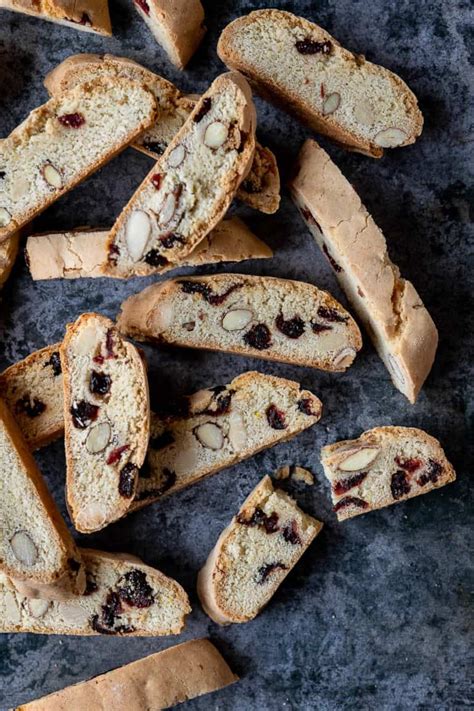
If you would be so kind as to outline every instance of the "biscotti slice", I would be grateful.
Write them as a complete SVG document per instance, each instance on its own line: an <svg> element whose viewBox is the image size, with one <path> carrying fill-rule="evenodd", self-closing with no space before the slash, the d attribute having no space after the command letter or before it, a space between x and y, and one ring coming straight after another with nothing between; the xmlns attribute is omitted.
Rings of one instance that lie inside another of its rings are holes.
<svg viewBox="0 0 474 711"><path fill-rule="evenodd" d="M11 10L43 19L84 31L96 33L107 36L112 36L112 31L107 0L0 0L0 8Z"/></svg>
<svg viewBox="0 0 474 711"><path fill-rule="evenodd" d="M154 636L177 634L183 630L186 615L191 611L186 593L179 584L159 571L144 564L136 557L123 554L114 554L86 549L80 549L86 572L86 588L84 594L66 601L31 598L23 594L3 575L0 580L0 632L26 632L44 634Z"/></svg>
<svg viewBox="0 0 474 711"><path fill-rule="evenodd" d="M49 101L37 109L0 144L0 241L11 235L127 146L138 135L153 123L156 113L156 102L152 93L143 85L124 79L102 77L82 84Z"/></svg>
<svg viewBox="0 0 474 711"><path fill-rule="evenodd" d="M150 29L158 43L162 46L171 62L179 69L183 70L203 39L206 29L204 22L204 10L200 0L134 0L135 7Z"/></svg>
<svg viewBox="0 0 474 711"><path fill-rule="evenodd" d="M319 399L307 390L302 390L297 382L255 372L247 372L235 378L229 384L199 391L184 401L183 406L178 408L179 414L158 416L152 413L150 443L147 458L141 471L132 510L137 509L162 497L185 488L207 476L254 455L262 450L289 439L318 422L321 416L322 405Z"/></svg>
<svg viewBox="0 0 474 711"><path fill-rule="evenodd" d="M75 230L68 232L52 233L30 236L26 242L25 257L33 280L40 280L61 278L72 279L84 277L90 278L110 276L102 272L107 259L108 230ZM179 267L226 262L238 262L249 259L269 258L273 256L272 250L252 233L241 219L233 217L221 221L197 246L189 255L176 263L166 262L161 266L159 273L163 273Z"/></svg>
<svg viewBox="0 0 474 711"><path fill-rule="evenodd" d="M40 585L54 585L67 591L75 591L83 586L84 581L79 574L81 569L80 558L69 532L47 489L46 485L13 417L4 401L0 399L0 569L6 576Z"/></svg>
<svg viewBox="0 0 474 711"><path fill-rule="evenodd" d="M152 285L124 302L118 321L120 331L139 340L148 340L187 347L229 352L334 371L343 371L350 366L361 346L360 331L349 313L327 293L307 283L274 278L234 274L221 274L212 276L181 278Z"/></svg>
<svg viewBox="0 0 474 711"><path fill-rule="evenodd" d="M108 273L140 273L145 275L155 273L164 260L175 262L190 253L194 248L224 216L240 184L250 169L254 154L256 117L249 87L244 78L236 73L228 73L217 78L199 102L182 128L171 142L161 158L132 197L112 229L109 238L109 260Z"/></svg>
<svg viewBox="0 0 474 711"><path fill-rule="evenodd" d="M389 259L385 238L364 206L356 192L324 150L311 140L307 140L299 154L295 176L289 185L293 198L317 243L329 261L341 286L367 330L396 387L413 403L432 367L438 343L438 333L431 317L412 284L401 277L398 267Z"/></svg>
<svg viewBox="0 0 474 711"><path fill-rule="evenodd" d="M341 441L321 448L321 459L325 474L331 484L331 495L338 520L342 520L393 504L431 491L455 480L456 476L454 469L448 461L439 442L422 430L407 427L387 426L372 429L362 434L358 439Z"/></svg>
<svg viewBox="0 0 474 711"><path fill-rule="evenodd" d="M223 688L238 680L213 644L208 639L200 639L186 642L149 656L84 682L76 684L37 700L18 707L15 711L65 711L81 711L86 708L120 711L158 711Z"/></svg>
<svg viewBox="0 0 474 711"><path fill-rule="evenodd" d="M281 10L267 9L253 12L232 22L224 30L218 42L218 54L228 67L242 72L261 93L296 114L316 131L333 139L346 148L380 158L384 149L412 144L421 133L423 121L416 97L399 77L390 71L346 50L325 30L307 20Z"/></svg>
<svg viewBox="0 0 474 711"><path fill-rule="evenodd" d="M18 231L0 243L0 289L3 287L9 277L18 253L20 241L20 234Z"/></svg>
<svg viewBox="0 0 474 711"><path fill-rule="evenodd" d="M231 523L222 533L198 576L197 591L204 610L218 624L242 623L253 619L270 600L276 590L322 528L322 523L303 512L292 498L279 489L274 489L270 477L265 476L248 497Z"/></svg>
<svg viewBox="0 0 474 711"><path fill-rule="evenodd" d="M146 369L140 354L134 346L122 340L113 322L99 314L87 313L67 328L66 336L60 348L61 365L63 370L65 446L67 467L66 490L69 512L76 528L85 533L98 530L123 516L129 508L135 493L139 469L144 461L148 444L150 413Z"/></svg>

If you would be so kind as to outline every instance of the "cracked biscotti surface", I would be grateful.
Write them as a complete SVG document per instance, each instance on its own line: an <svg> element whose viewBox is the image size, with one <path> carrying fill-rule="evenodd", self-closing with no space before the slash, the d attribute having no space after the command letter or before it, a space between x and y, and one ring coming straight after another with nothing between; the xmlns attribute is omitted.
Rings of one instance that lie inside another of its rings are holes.
<svg viewBox="0 0 474 711"><path fill-rule="evenodd" d="M0 290L3 286L9 277L18 253L20 241L20 234L19 232L12 235L0 243Z"/></svg>
<svg viewBox="0 0 474 711"><path fill-rule="evenodd" d="M429 492L455 480L456 475L439 442L422 430L407 427L387 426L375 428L364 433L357 439L337 442L322 448L321 459L325 474L331 484L331 492L335 511L340 521Z"/></svg>
<svg viewBox="0 0 474 711"><path fill-rule="evenodd" d="M85 593L69 600L49 600L29 598L21 594L6 576L0 576L0 632L30 632L44 634L155 636L178 634L184 627L185 617L191 610L186 593L179 584L159 571L144 564L137 558L123 554L115 554L87 549L79 549L87 572Z"/></svg>
<svg viewBox="0 0 474 711"><path fill-rule="evenodd" d="M248 83L237 73L228 73L218 77L200 101L180 131L175 136L161 158L129 201L111 231L109 239L109 263L107 271L110 275L133 273L152 274L166 261L174 261L190 253L194 248L224 216L240 184L250 169L255 149L255 130L256 116Z"/></svg>
<svg viewBox="0 0 474 711"><path fill-rule="evenodd" d="M302 390L297 382L255 372L247 372L237 377L229 384L199 391L175 406L178 414L160 415L152 414L150 442L146 461L140 473L136 494L132 509L136 509L188 486L217 471L234 464L280 442L285 441L318 422L321 416L322 405L319 399L307 390Z"/></svg>
<svg viewBox="0 0 474 711"><path fill-rule="evenodd" d="M121 332L140 340L150 340L187 347L224 351L335 371L343 371L350 366L361 346L360 331L349 313L327 293L309 284L276 278L233 274L183 278L152 285L140 293L132 296L123 303L118 322Z"/></svg>
<svg viewBox="0 0 474 711"><path fill-rule="evenodd" d="M286 493L273 487L271 480L267 475L251 493L229 526L224 530L198 576L198 595L205 611L216 623L225 624L246 622L254 618L269 601L283 580L322 528L322 523L304 513Z"/></svg>
<svg viewBox="0 0 474 711"><path fill-rule="evenodd" d="M327 154L315 141L307 140L303 146L297 162L296 173L290 184L293 198L317 243L329 261L339 282L367 330L396 387L413 403L432 367L438 343L438 333L431 317L411 282L402 278L398 268L389 258L385 238L364 206L356 192Z"/></svg>
<svg viewBox="0 0 474 711"><path fill-rule="evenodd" d="M108 0L0 0L0 8L8 9L51 21L77 29L109 36L112 32L108 6Z"/></svg>
<svg viewBox="0 0 474 711"><path fill-rule="evenodd" d="M100 529L124 515L129 509L135 493L139 469L143 463L148 445L149 431L149 411L148 384L145 366L139 353L133 345L122 340L113 322L97 314L84 314L73 324L68 327L60 352L64 383L64 412L65 444L67 468L66 491L70 514L76 528L84 533Z"/></svg>
<svg viewBox="0 0 474 711"><path fill-rule="evenodd" d="M228 67L242 72L263 95L276 101L299 116L316 131L333 139L347 148L377 157L381 156L384 148L403 146L414 142L422 130L423 118L418 106L416 97L399 77L383 67L367 62L362 55L355 55L345 49L323 29L307 20L284 11L270 9L255 11L230 23L222 32L218 45L218 54Z"/></svg>
<svg viewBox="0 0 474 711"><path fill-rule="evenodd" d="M156 104L153 94L144 86L126 79L102 77L79 85L34 110L7 138L0 142L0 241L11 235L122 150L138 135L154 122L156 111Z"/></svg>
<svg viewBox="0 0 474 711"><path fill-rule="evenodd" d="M179 69L183 69L197 49L206 31L204 23L204 10L200 0L134 0L135 7L150 29L158 43L162 46L172 63Z"/></svg>
<svg viewBox="0 0 474 711"><path fill-rule="evenodd" d="M71 710L87 708L96 709L114 709L114 711L139 711L164 709L222 688L239 680L213 645L207 638L189 641L141 659L92 679L66 688L45 697L18 707L17 711L63 711L67 708Z"/></svg>

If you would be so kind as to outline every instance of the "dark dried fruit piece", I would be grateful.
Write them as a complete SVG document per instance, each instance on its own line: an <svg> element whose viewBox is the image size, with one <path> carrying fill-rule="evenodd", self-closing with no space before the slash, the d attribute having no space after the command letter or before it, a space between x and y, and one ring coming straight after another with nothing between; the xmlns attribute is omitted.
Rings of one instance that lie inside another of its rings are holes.
<svg viewBox="0 0 474 711"><path fill-rule="evenodd" d="M277 317L275 322L277 327L283 334L289 338L294 339L298 339L304 332L305 328L305 324L303 320L297 315L290 319L286 320L284 319L283 314L280 313Z"/></svg>
<svg viewBox="0 0 474 711"><path fill-rule="evenodd" d="M98 586L95 579L89 574L86 577L86 586L83 595L87 596L93 594L98 591Z"/></svg>
<svg viewBox="0 0 474 711"><path fill-rule="evenodd" d="M345 493L351 489L359 485L367 476L367 472L362 472L336 482L333 486L333 490L335 494L339 496Z"/></svg>
<svg viewBox="0 0 474 711"><path fill-rule="evenodd" d="M429 482L436 483L439 477L442 473L443 469L442 465L438 462L430 458L428 461L427 471L422 474L417 481L418 485L425 486Z"/></svg>
<svg viewBox="0 0 474 711"><path fill-rule="evenodd" d="M293 545L301 545L302 542L299 534L297 526L296 521L293 520L287 524L282 530L282 534L285 541Z"/></svg>
<svg viewBox="0 0 474 711"><path fill-rule="evenodd" d="M151 177L151 181L154 187L158 190L160 189L162 181L162 175L158 173L156 173Z"/></svg>
<svg viewBox="0 0 474 711"><path fill-rule="evenodd" d="M96 420L99 411L99 407L84 400L78 402L74 402L70 409L70 412L72 416L73 425L79 429L86 429L92 422Z"/></svg>
<svg viewBox="0 0 474 711"><path fill-rule="evenodd" d="M212 101L211 103L211 98L207 97L203 100L201 107L194 117L194 119L193 119L195 123L199 123L202 119L209 111L211 107Z"/></svg>
<svg viewBox="0 0 474 711"><path fill-rule="evenodd" d="M159 267L164 266L168 264L168 260L163 256L160 253L157 249L150 249L144 257L144 261L151 266L155 267Z"/></svg>
<svg viewBox="0 0 474 711"><path fill-rule="evenodd" d="M303 412L306 416L318 416L320 412L315 412L313 409L314 402L309 398L303 398L298 401L297 406L299 411Z"/></svg>
<svg viewBox="0 0 474 711"><path fill-rule="evenodd" d="M282 563L278 562L272 563L266 564L260 567L257 572L256 581L259 584L263 584L267 579L271 573L278 569L287 571L288 567Z"/></svg>
<svg viewBox="0 0 474 711"><path fill-rule="evenodd" d="M391 480L391 490L393 498L397 500L406 495L410 492L411 487L408 478L407 473L401 470L399 470L393 474Z"/></svg>
<svg viewBox="0 0 474 711"><path fill-rule="evenodd" d="M91 618L91 627L97 632L103 634L124 634L132 632L136 629L129 625L124 625L114 626L117 620L123 612L123 609L120 598L117 592L110 591L107 597L104 605L102 605L100 619L98 613Z"/></svg>
<svg viewBox="0 0 474 711"><path fill-rule="evenodd" d="M312 330L315 334L318 334L325 331L332 330L332 327L327 325L318 323L319 322L312 321L310 325Z"/></svg>
<svg viewBox="0 0 474 711"><path fill-rule="evenodd" d="M157 436L150 439L149 446L152 449L156 451L160 450L172 444L175 440L174 436L171 431L165 430L163 433Z"/></svg>
<svg viewBox="0 0 474 711"><path fill-rule="evenodd" d="M109 466L113 464L120 460L122 454L129 449L130 445L126 444L118 447L111 451L107 458L106 462Z"/></svg>
<svg viewBox="0 0 474 711"><path fill-rule="evenodd" d="M335 309L329 307L321 306L317 309L317 314L322 318L330 322L344 323L348 321L348 317L342 315Z"/></svg>
<svg viewBox="0 0 474 711"><path fill-rule="evenodd" d="M184 238L178 234L172 233L164 235L159 238L162 245L164 249L170 249L177 243L184 244Z"/></svg>
<svg viewBox="0 0 474 711"><path fill-rule="evenodd" d="M104 373L93 370L90 375L89 388L92 393L100 395L106 395L110 390L112 380L110 376Z"/></svg>
<svg viewBox="0 0 474 711"><path fill-rule="evenodd" d="M267 408L266 413L267 420L269 424L273 429L280 430L286 429L288 425L285 420L285 413L280 410L273 404Z"/></svg>
<svg viewBox="0 0 474 711"><path fill-rule="evenodd" d="M327 258L335 272L340 274L343 270L341 266L337 263L330 253L325 243L323 243L322 249Z"/></svg>
<svg viewBox="0 0 474 711"><path fill-rule="evenodd" d="M320 225L315 218L310 210L306 207L302 207L301 212L305 220L309 223L315 225L320 232L322 232L321 226Z"/></svg>
<svg viewBox="0 0 474 711"><path fill-rule="evenodd" d="M306 39L298 41L294 44L298 52L304 55L311 55L318 54L329 55L332 50L332 45L330 41L326 41L322 42L312 40L308 38L304 38Z"/></svg>
<svg viewBox="0 0 474 711"><path fill-rule="evenodd" d="M240 514L236 517L236 520L239 524L253 527L254 526L264 526L266 533L271 534L277 532L279 528L278 522L279 518L277 512L272 512L269 516L262 511L258 506L253 513L250 519L246 519L244 515Z"/></svg>
<svg viewBox="0 0 474 711"><path fill-rule="evenodd" d="M65 114L61 116L58 116L58 120L63 126L76 129L81 127L86 122L85 118L82 114L78 113L72 113L68 114Z"/></svg>
<svg viewBox="0 0 474 711"><path fill-rule="evenodd" d="M402 469L409 473L413 473L415 471L423 465L423 460L414 458L405 459L399 456L398 455L395 459L396 464Z"/></svg>
<svg viewBox="0 0 474 711"><path fill-rule="evenodd" d="M264 350L270 348L272 344L271 337L271 332L266 324L261 323L253 326L243 337L244 342L249 346L258 350Z"/></svg>
<svg viewBox="0 0 474 711"><path fill-rule="evenodd" d="M162 472L163 480L162 484L158 487L152 489L148 489L139 493L135 497L134 501L140 501L157 498L161 496L173 486L176 482L176 476L175 472L167 468L163 468Z"/></svg>
<svg viewBox="0 0 474 711"><path fill-rule="evenodd" d="M213 395L211 402L206 409L195 414L202 414L218 416L228 413L230 408L232 397L235 392L234 390L227 391L225 386L217 386L212 389Z"/></svg>
<svg viewBox="0 0 474 711"><path fill-rule="evenodd" d="M26 414L29 418L34 418L42 414L46 409L46 404L37 398L32 398L27 394L15 402L15 409L17 413L22 413Z"/></svg>
<svg viewBox="0 0 474 711"><path fill-rule="evenodd" d="M114 352L114 329L111 328L107 330L106 337L106 345L107 359L113 359L118 357Z"/></svg>
<svg viewBox="0 0 474 711"><path fill-rule="evenodd" d="M148 4L146 0L134 0L135 4L146 14L149 15L150 13L150 9Z"/></svg>
<svg viewBox="0 0 474 711"><path fill-rule="evenodd" d="M49 360L45 363L43 367L51 366L53 371L54 376L56 377L60 375L62 371L60 358L58 350L52 353L52 354Z"/></svg>
<svg viewBox="0 0 474 711"><path fill-rule="evenodd" d="M6 174L6 172L4 171L0 171L0 180L3 180L5 178Z"/></svg>
<svg viewBox="0 0 474 711"><path fill-rule="evenodd" d="M150 607L154 602L153 590L147 581L145 572L138 569L134 569L126 573L118 582L119 586L117 590L120 600L130 606L142 609Z"/></svg>
<svg viewBox="0 0 474 711"><path fill-rule="evenodd" d="M201 282L185 281L179 281L183 292L189 294L199 294L211 305L221 305L233 291L242 287L242 284L235 284L230 287L222 294L215 294L211 287Z"/></svg>
<svg viewBox="0 0 474 711"><path fill-rule="evenodd" d="M67 560L68 566L73 572L77 572L79 571L81 567L81 563L73 558L72 557Z"/></svg>
<svg viewBox="0 0 474 711"><path fill-rule="evenodd" d="M125 498L131 498L134 493L135 483L138 476L138 467L135 465L129 462L121 469L119 477L119 485L118 489L121 496Z"/></svg>
<svg viewBox="0 0 474 711"><path fill-rule="evenodd" d="M165 144L157 142L149 141L143 143L143 147L154 153L158 155L162 155L165 151L167 146Z"/></svg>
<svg viewBox="0 0 474 711"><path fill-rule="evenodd" d="M340 510L349 506L356 506L360 508L364 509L368 508L368 503L360 498L351 496L347 496L342 499L336 503L333 509L336 514Z"/></svg>
<svg viewBox="0 0 474 711"><path fill-rule="evenodd" d="M116 244L113 244L109 246L108 255L108 263L113 264L111 265L116 265L118 260L118 256L120 255L120 250Z"/></svg>

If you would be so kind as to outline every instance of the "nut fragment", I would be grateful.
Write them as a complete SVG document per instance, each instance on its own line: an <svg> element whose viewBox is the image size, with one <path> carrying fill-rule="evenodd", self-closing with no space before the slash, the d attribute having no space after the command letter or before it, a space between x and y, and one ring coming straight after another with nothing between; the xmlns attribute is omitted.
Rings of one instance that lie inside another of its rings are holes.
<svg viewBox="0 0 474 711"><path fill-rule="evenodd" d="M175 213L176 209L176 196L172 193L168 193L164 199L162 207L159 214L158 220L160 227L164 227L170 223Z"/></svg>
<svg viewBox="0 0 474 711"><path fill-rule="evenodd" d="M203 141L206 146L213 149L217 149L223 145L227 139L229 131L228 126L219 121L214 121L208 125L205 131Z"/></svg>
<svg viewBox="0 0 474 711"><path fill-rule="evenodd" d="M341 350L335 357L332 364L336 368L340 369L344 369L348 367L353 361L356 355L355 349L349 347Z"/></svg>
<svg viewBox="0 0 474 711"><path fill-rule="evenodd" d="M9 212L4 207L0 207L0 228L3 227L7 226L10 222L11 220L11 216Z"/></svg>
<svg viewBox="0 0 474 711"><path fill-rule="evenodd" d="M294 466L291 472L291 476L294 480L303 482L307 485L310 486L314 485L314 477L312 473L308 470L302 467L298 466Z"/></svg>
<svg viewBox="0 0 474 711"><path fill-rule="evenodd" d="M221 428L212 422L207 422L195 428L194 433L198 440L203 446L213 450L218 450L222 448L224 440Z"/></svg>
<svg viewBox="0 0 474 711"><path fill-rule="evenodd" d="M363 100L356 104L353 111L355 119L360 123L364 125L370 125L374 123L374 112L373 108L367 100Z"/></svg>
<svg viewBox="0 0 474 711"><path fill-rule="evenodd" d="M91 428L86 440L86 447L89 453L94 454L102 452L106 447L110 440L111 434L111 430L110 426L106 421Z"/></svg>
<svg viewBox="0 0 474 711"><path fill-rule="evenodd" d="M358 471L372 464L380 452L379 448L373 447L363 447L350 454L338 465L338 469L349 472Z"/></svg>
<svg viewBox="0 0 474 711"><path fill-rule="evenodd" d="M101 527L105 523L107 515L106 511L102 505L97 502L92 502L87 504L81 509L76 512L76 527L80 530L90 530Z"/></svg>
<svg viewBox="0 0 474 711"><path fill-rule="evenodd" d="M20 612L15 595L9 591L4 594L4 601L6 617L8 621L13 624L19 624L21 621L21 616Z"/></svg>
<svg viewBox="0 0 474 711"><path fill-rule="evenodd" d="M96 326L92 325L82 329L75 335L73 343L76 354L81 356L88 355L92 355L100 340L100 334Z"/></svg>
<svg viewBox="0 0 474 711"><path fill-rule="evenodd" d="M396 127L391 127L381 131L375 136L374 141L377 145L386 148L395 147L403 144L407 140L407 136L405 132L400 129Z"/></svg>
<svg viewBox="0 0 474 711"><path fill-rule="evenodd" d="M183 144L180 144L174 148L170 153L168 157L168 165L173 168L177 168L182 163L184 159L186 154L186 150Z"/></svg>
<svg viewBox="0 0 474 711"><path fill-rule="evenodd" d="M236 412L231 412L229 419L229 424L228 439L234 451L240 451L246 446L247 440L247 433L243 419L240 413Z"/></svg>
<svg viewBox="0 0 474 711"><path fill-rule="evenodd" d="M214 393L210 390L206 389L202 389L189 397L189 411L191 415L201 412L209 407L213 398Z"/></svg>
<svg viewBox="0 0 474 711"><path fill-rule="evenodd" d="M25 531L17 531L10 540L11 547L16 558L27 567L33 566L37 560L38 556L37 548L30 535Z"/></svg>
<svg viewBox="0 0 474 711"><path fill-rule="evenodd" d="M138 261L144 254L151 231L151 225L149 217L147 213L141 210L135 210L131 215L126 226L125 240L128 252L133 261Z"/></svg>
<svg viewBox="0 0 474 711"><path fill-rule="evenodd" d="M50 601L41 599L29 599L27 602L28 609L31 616L37 619L43 617L47 611L50 605Z"/></svg>
<svg viewBox="0 0 474 711"><path fill-rule="evenodd" d="M389 354L387 363L389 370L396 385L403 386L407 383L407 379L404 374L404 369L396 358L391 354Z"/></svg>
<svg viewBox="0 0 474 711"><path fill-rule="evenodd" d="M62 177L59 171L56 169L54 165L50 163L46 163L41 170L41 172L46 182L51 186L59 190L62 187L63 183Z"/></svg>
<svg viewBox="0 0 474 711"><path fill-rule="evenodd" d="M277 480L285 480L289 478L290 474L290 466L286 465L286 466L281 467L275 472L274 477Z"/></svg>
<svg viewBox="0 0 474 711"><path fill-rule="evenodd" d="M323 115L328 115L334 113L340 105L341 98L339 93L333 92L326 97L324 101L322 111Z"/></svg>
<svg viewBox="0 0 474 711"><path fill-rule="evenodd" d="M228 331L238 331L243 329L253 320L253 312L247 309L234 309L226 313L222 320L222 327Z"/></svg>

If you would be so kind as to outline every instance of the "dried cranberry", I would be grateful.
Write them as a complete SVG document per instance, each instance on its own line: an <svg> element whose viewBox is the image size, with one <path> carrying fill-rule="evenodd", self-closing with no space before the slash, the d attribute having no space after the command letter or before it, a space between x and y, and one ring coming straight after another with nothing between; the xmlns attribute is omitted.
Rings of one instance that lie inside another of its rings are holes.
<svg viewBox="0 0 474 711"><path fill-rule="evenodd" d="M81 19L79 22L79 24L86 26L92 26L92 22L89 16L86 12L83 12L82 15Z"/></svg>
<svg viewBox="0 0 474 711"><path fill-rule="evenodd" d="M232 397L235 391L231 390L228 392L224 386L219 386L213 389L214 392L212 400L207 408L197 414L202 414L218 416L228 413L231 403Z"/></svg>
<svg viewBox="0 0 474 711"><path fill-rule="evenodd" d="M88 576L86 578L86 584L85 589L83 595L87 596L93 594L98 591L98 586L94 579L92 577Z"/></svg>
<svg viewBox="0 0 474 711"><path fill-rule="evenodd" d="M156 437L151 438L149 444L150 448L156 451L160 450L172 444L175 440L174 436L171 431L165 430L164 432Z"/></svg>
<svg viewBox="0 0 474 711"><path fill-rule="evenodd" d="M301 208L301 212L304 218L308 223L313 224L317 227L320 232L322 232L320 225L314 217L311 211L307 208Z"/></svg>
<svg viewBox="0 0 474 711"><path fill-rule="evenodd" d="M341 273L343 271L341 266L336 262L330 253L326 245L326 244L323 243L322 249L335 272L337 273Z"/></svg>
<svg viewBox="0 0 474 711"><path fill-rule="evenodd" d="M285 320L281 312L277 317L275 322L277 327L283 334L289 338L294 339L298 339L304 332L305 328L305 324L303 320L297 315L291 319Z"/></svg>
<svg viewBox="0 0 474 711"><path fill-rule="evenodd" d="M62 372L61 363L60 359L59 352L55 351L52 354L49 360L45 363L43 367L51 366L55 377L59 376Z"/></svg>
<svg viewBox="0 0 474 711"><path fill-rule="evenodd" d="M168 260L160 254L160 252L156 249L150 249L144 257L144 261L151 266L155 267L159 267L164 266L168 264Z"/></svg>
<svg viewBox="0 0 474 711"><path fill-rule="evenodd" d="M212 101L211 103L211 98L207 97L203 99L202 104L200 108L193 118L194 122L199 123L202 119L209 111L211 107Z"/></svg>
<svg viewBox="0 0 474 711"><path fill-rule="evenodd" d="M100 395L106 395L110 390L112 380L110 376L104 373L93 370L90 375L89 388L92 393Z"/></svg>
<svg viewBox="0 0 474 711"><path fill-rule="evenodd" d="M266 415L268 423L273 429L280 430L286 429L288 425L285 420L285 413L280 410L273 404L268 407L266 411Z"/></svg>
<svg viewBox="0 0 474 711"><path fill-rule="evenodd" d="M99 411L99 407L84 400L78 402L74 402L70 409L70 412L72 416L73 425L79 429L86 429L92 422L96 420Z"/></svg>
<svg viewBox="0 0 474 711"><path fill-rule="evenodd" d="M81 567L81 563L73 558L68 558L67 562L69 567L73 572L77 572L79 571Z"/></svg>
<svg viewBox="0 0 474 711"><path fill-rule="evenodd" d="M327 325L318 323L319 322L312 321L310 325L312 330L315 334L318 334L325 331L332 330L332 327Z"/></svg>
<svg viewBox="0 0 474 711"><path fill-rule="evenodd" d="M349 506L356 506L360 508L364 509L368 508L368 503L360 498L351 496L347 496L342 499L336 503L333 509L336 514L340 510Z"/></svg>
<svg viewBox="0 0 474 711"><path fill-rule="evenodd" d="M120 460L122 454L129 449L130 445L126 444L118 447L113 450L108 456L106 462L109 466L113 464Z"/></svg>
<svg viewBox="0 0 474 711"><path fill-rule="evenodd" d="M179 283L184 293L192 294L197 293L201 295L210 305L219 305L223 303L231 293L237 289L242 287L242 284L235 284L230 287L222 294L214 294L213 290L207 285L201 282L187 281L180 281Z"/></svg>
<svg viewBox="0 0 474 711"><path fill-rule="evenodd" d="M122 625L112 628L104 626L99 620L99 616L97 614L92 617L90 622L92 629L96 632L100 634L111 635L132 633L137 629L133 626L129 625Z"/></svg>
<svg viewBox="0 0 474 711"><path fill-rule="evenodd" d="M46 404L40 400L36 398L32 398L26 394L16 402L15 409L17 413L22 413L26 414L29 418L34 418L42 414L46 409Z"/></svg>
<svg viewBox="0 0 474 711"><path fill-rule="evenodd" d="M160 237L160 241L164 249L170 249L177 243L184 244L184 238L176 233L170 233Z"/></svg>
<svg viewBox="0 0 474 711"><path fill-rule="evenodd" d="M441 464L430 458L428 461L427 471L422 474L417 481L418 485L425 486L429 482L436 483L443 470L443 468Z"/></svg>
<svg viewBox="0 0 474 711"><path fill-rule="evenodd" d="M319 53L325 55L330 55L332 48L332 44L328 41L321 42L312 40L308 38L304 38L306 39L298 41L294 44L298 52L304 55L313 55Z"/></svg>
<svg viewBox="0 0 474 711"><path fill-rule="evenodd" d="M118 489L121 496L125 498L131 498L134 493L135 484L138 474L138 470L137 466L131 463L127 463L120 472L119 479L119 485Z"/></svg>
<svg viewBox="0 0 474 711"><path fill-rule="evenodd" d="M419 459L412 458L404 459L398 455L395 459L396 464L402 469L409 473L413 473L415 471L423 465L423 461Z"/></svg>
<svg viewBox="0 0 474 711"><path fill-rule="evenodd" d="M301 398L297 404L298 410L302 412L308 416L316 416L320 413L314 412L313 407L313 401L309 398Z"/></svg>
<svg viewBox="0 0 474 711"><path fill-rule="evenodd" d="M345 493L351 489L359 485L367 476L367 472L362 472L336 482L333 486L333 490L335 494L339 496Z"/></svg>
<svg viewBox="0 0 474 711"><path fill-rule="evenodd" d="M102 605L100 619L98 614L94 615L91 620L91 627L97 632L103 634L124 634L132 632L136 629L133 626L125 625L114 626L117 620L123 612L123 609L118 592L110 591L107 597L104 605Z"/></svg>
<svg viewBox="0 0 474 711"><path fill-rule="evenodd" d="M175 472L167 468L163 468L162 472L163 480L161 486L146 490L138 493L135 497L135 501L139 501L158 498L170 489L176 482L176 476Z"/></svg>
<svg viewBox="0 0 474 711"><path fill-rule="evenodd" d="M277 532L279 528L278 522L279 518L277 512L272 512L269 516L263 512L263 510L257 507L250 518L251 519L246 519L244 515L240 514L236 518L237 522L242 525L253 527L254 526L264 526L266 533L271 534Z"/></svg>
<svg viewBox="0 0 474 711"><path fill-rule="evenodd" d="M258 570L256 578L256 582L259 584L263 584L267 579L270 574L277 569L286 570L289 568L282 563L278 562L274 562L276 563L271 563L261 566Z"/></svg>
<svg viewBox="0 0 474 711"><path fill-rule="evenodd" d="M148 4L146 0L134 0L134 1L143 12L148 15L150 14L150 9Z"/></svg>
<svg viewBox="0 0 474 711"><path fill-rule="evenodd" d="M118 257L120 254L120 250L117 245L113 244L109 246L108 255L108 262L113 265L117 264Z"/></svg>
<svg viewBox="0 0 474 711"><path fill-rule="evenodd" d="M393 498L397 500L406 495L410 492L410 485L407 474L403 470L399 470L393 474L391 480L391 490Z"/></svg>
<svg viewBox="0 0 474 711"><path fill-rule="evenodd" d="M126 573L118 582L119 586L117 590L120 599L129 606L140 608L149 608L154 602L153 588L148 584L145 572L138 569L134 569Z"/></svg>
<svg viewBox="0 0 474 711"><path fill-rule="evenodd" d="M162 155L165 151L167 146L165 144L157 142L148 141L143 143L143 147L152 152L158 155Z"/></svg>
<svg viewBox="0 0 474 711"><path fill-rule="evenodd" d="M287 524L282 530L282 534L285 541L293 545L301 545L302 542L298 532L296 521L293 520Z"/></svg>
<svg viewBox="0 0 474 711"><path fill-rule="evenodd" d="M317 311L318 315L322 318L328 321L333 322L345 323L348 319L348 317L342 315L335 309L328 307L320 306Z"/></svg>
<svg viewBox="0 0 474 711"><path fill-rule="evenodd" d="M111 328L107 330L106 337L106 345L107 359L113 359L118 356L114 353L114 329Z"/></svg>
<svg viewBox="0 0 474 711"><path fill-rule="evenodd" d="M80 127L85 124L85 119L83 115L79 113L73 113L69 114L65 114L61 116L58 116L58 120L63 126L76 129Z"/></svg>
<svg viewBox="0 0 474 711"><path fill-rule="evenodd" d="M162 181L162 175L158 173L156 173L151 177L151 181L154 187L158 190L160 189Z"/></svg>
<svg viewBox="0 0 474 711"><path fill-rule="evenodd" d="M243 339L247 345L258 350L264 350L270 348L272 344L270 330L266 324L261 323L253 326L243 337Z"/></svg>
<svg viewBox="0 0 474 711"><path fill-rule="evenodd" d="M5 178L6 174L6 172L4 171L0 171L0 180L3 180Z"/></svg>
<svg viewBox="0 0 474 711"><path fill-rule="evenodd" d="M93 357L93 362L97 363L97 364L101 365L104 363L105 359L101 354L97 354L97 355Z"/></svg>

